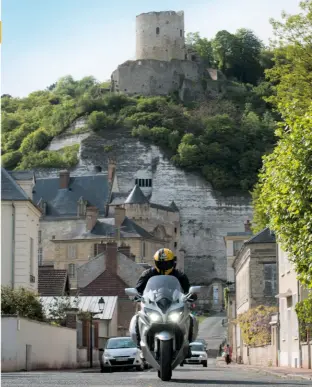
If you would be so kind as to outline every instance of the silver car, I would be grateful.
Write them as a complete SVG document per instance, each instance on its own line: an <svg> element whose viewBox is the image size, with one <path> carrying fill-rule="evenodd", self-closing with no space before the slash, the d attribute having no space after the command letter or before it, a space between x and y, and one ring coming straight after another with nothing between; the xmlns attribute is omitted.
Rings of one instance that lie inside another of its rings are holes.
<svg viewBox="0 0 312 387"><path fill-rule="evenodd" d="M136 344L133 341L130 337L117 337L115 338L110 338L107 342L102 356L101 367L101 372L112 372L114 368L134 368L140 371L144 369L144 361L141 350L137 348Z"/></svg>

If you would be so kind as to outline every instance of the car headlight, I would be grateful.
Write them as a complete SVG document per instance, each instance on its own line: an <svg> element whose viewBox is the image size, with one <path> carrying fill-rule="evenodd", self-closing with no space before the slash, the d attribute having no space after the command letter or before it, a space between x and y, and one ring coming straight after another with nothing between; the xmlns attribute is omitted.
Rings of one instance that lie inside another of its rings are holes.
<svg viewBox="0 0 312 387"><path fill-rule="evenodd" d="M108 358L111 357L111 354L107 352L104 352L104 358Z"/></svg>
<svg viewBox="0 0 312 387"><path fill-rule="evenodd" d="M173 311L169 314L168 318L171 322L175 322L175 323L179 321L181 318L183 312L184 311L180 309L178 310Z"/></svg>
<svg viewBox="0 0 312 387"><path fill-rule="evenodd" d="M153 310L147 309L145 308L144 310L146 314L149 318L151 321L152 322L157 322L162 320L162 319L161 315Z"/></svg>
<svg viewBox="0 0 312 387"><path fill-rule="evenodd" d="M136 351L134 351L131 356L137 356L138 352Z"/></svg>

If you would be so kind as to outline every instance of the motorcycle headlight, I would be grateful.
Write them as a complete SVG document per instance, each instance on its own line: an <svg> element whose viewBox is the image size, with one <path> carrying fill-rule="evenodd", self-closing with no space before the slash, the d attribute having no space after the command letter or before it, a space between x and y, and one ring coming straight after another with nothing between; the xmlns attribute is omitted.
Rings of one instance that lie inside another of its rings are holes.
<svg viewBox="0 0 312 387"><path fill-rule="evenodd" d="M175 323L179 321L182 315L182 311L174 311L169 314L168 318L171 322L175 322Z"/></svg>
<svg viewBox="0 0 312 387"><path fill-rule="evenodd" d="M151 321L152 322L157 322L162 320L161 315L157 312L156 312L153 310L148 309L144 308L146 309L144 310L146 314L149 318Z"/></svg>

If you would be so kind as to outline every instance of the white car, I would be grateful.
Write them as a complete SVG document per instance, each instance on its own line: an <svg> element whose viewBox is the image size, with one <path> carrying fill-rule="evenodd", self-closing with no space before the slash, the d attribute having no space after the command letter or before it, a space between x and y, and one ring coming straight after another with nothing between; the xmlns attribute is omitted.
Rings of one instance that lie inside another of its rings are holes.
<svg viewBox="0 0 312 387"><path fill-rule="evenodd" d="M111 372L115 368L135 368L140 371L145 369L144 360L141 351L132 340L130 337L117 337L115 338L110 338L107 342L102 356L101 367L101 372Z"/></svg>
<svg viewBox="0 0 312 387"><path fill-rule="evenodd" d="M191 344L190 342L191 351L192 355L191 358L186 358L184 361L185 364L202 364L204 368L208 366L208 357L204 344L201 342L192 342Z"/></svg>

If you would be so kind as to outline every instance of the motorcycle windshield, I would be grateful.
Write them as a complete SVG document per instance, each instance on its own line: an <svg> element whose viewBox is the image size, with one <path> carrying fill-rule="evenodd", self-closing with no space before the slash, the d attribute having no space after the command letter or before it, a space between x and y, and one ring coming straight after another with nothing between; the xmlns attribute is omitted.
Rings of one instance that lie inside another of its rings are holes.
<svg viewBox="0 0 312 387"><path fill-rule="evenodd" d="M155 301L160 299L165 298L171 301L175 301L183 292L179 281L176 277L167 275L160 275L150 278L148 281L144 292L144 296L153 293Z"/></svg>

